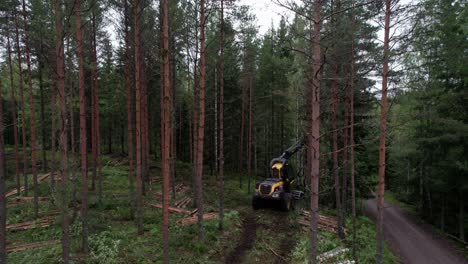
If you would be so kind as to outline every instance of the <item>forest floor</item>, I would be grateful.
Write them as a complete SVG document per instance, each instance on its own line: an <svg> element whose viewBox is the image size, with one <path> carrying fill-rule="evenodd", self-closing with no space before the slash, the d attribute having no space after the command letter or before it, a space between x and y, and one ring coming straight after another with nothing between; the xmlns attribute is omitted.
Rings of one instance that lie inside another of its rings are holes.
<svg viewBox="0 0 468 264"><path fill-rule="evenodd" d="M225 178L225 227L223 232L218 230L218 221L214 219L205 221L205 241L197 242L197 224L182 225L178 222L187 215L178 213L170 213L170 256L173 263L307 263L309 244L308 232L297 222L300 216L297 210L287 213L270 208L254 211L251 207L251 197L245 184L239 188L239 174L228 173ZM90 253L86 258L80 253L81 223L78 209L71 210L73 222L70 227L72 257L74 263L160 263L162 259L162 238L161 231L162 211L148 205L160 203L160 164L155 162L151 165L150 177L155 183L148 185L144 199L144 234L137 237L136 226L132 219L128 191L127 163L124 157L112 156L103 156L103 187L102 202L98 200L97 191L90 191L89 203ZM61 247L59 243L61 232L58 207L54 201L59 198L58 193L50 193L49 178L40 183L39 194L42 200L39 211L40 218L46 218L45 222L33 222L27 230L11 230L7 232L8 247L13 250L24 245L30 248L8 254L8 263L60 263ZM356 259L361 263L374 263L375 249L375 228L371 221L363 216L359 216L357 223L357 252ZM33 220L33 203L26 198L18 201L14 195L9 197L7 224L18 224ZM189 164L177 163L176 184L187 186L175 194L175 199L171 196L171 206L191 195L191 168ZM203 196L206 213L218 211L218 189L216 176L205 175ZM351 248L351 235L341 242L334 233L319 231L319 254L338 248ZM76 209L80 202L79 182L79 173L73 173L69 190L73 197L72 203ZM352 258L350 250L344 254L321 263L333 263ZM399 263L386 247L385 252L385 263ZM13 177L9 177L7 183L7 192L15 188ZM194 205L190 202L184 210L193 211ZM336 214L333 210L320 212L327 215ZM8 160L8 168L14 168L14 162ZM47 245L35 248L38 242L43 242ZM347 225L349 235L351 224L348 218ZM31 189L26 196L32 196ZM9 171L9 175L13 176L14 172ZM30 184L33 176L29 175ZM245 176L243 182L248 182Z"/></svg>
<svg viewBox="0 0 468 264"><path fill-rule="evenodd" d="M391 250L402 259L403 263L414 264L424 263L431 264L459 264L468 263L468 259L465 258L462 253L458 252L449 241L435 234L433 229L426 225L420 223L412 216L407 213L406 208L402 210L397 204L385 202L384 227L384 233L385 239L389 242ZM377 211L376 199L374 198L364 202L364 212L375 220Z"/></svg>

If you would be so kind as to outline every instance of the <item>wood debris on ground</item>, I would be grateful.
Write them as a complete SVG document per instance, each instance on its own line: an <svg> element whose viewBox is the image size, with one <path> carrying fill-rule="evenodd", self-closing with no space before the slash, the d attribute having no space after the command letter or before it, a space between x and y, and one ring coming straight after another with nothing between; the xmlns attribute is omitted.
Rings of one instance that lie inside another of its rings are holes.
<svg viewBox="0 0 468 264"><path fill-rule="evenodd" d="M186 210L181 208L173 207L170 206L168 210L169 210L169 212L175 213L190 214L190 211ZM148 205L154 208L162 209L162 204L150 204Z"/></svg>
<svg viewBox="0 0 468 264"><path fill-rule="evenodd" d="M196 223L198 221L198 217L197 215L193 215L195 216L186 217L179 220L178 223L179 223L184 226ZM215 212L211 213L209 213L203 214L203 220L207 220L216 219L218 218L219 214Z"/></svg>
<svg viewBox="0 0 468 264"><path fill-rule="evenodd" d="M350 250L347 248L339 247L334 249L323 253L318 256L317 258L319 262L323 262L329 259L336 257L345 253Z"/></svg>
<svg viewBox="0 0 468 264"><path fill-rule="evenodd" d="M41 175L37 177L37 180L38 184L45 180L46 179L50 176L50 173L46 173L46 174ZM10 191L5 194L5 197L9 197L14 195L18 193L18 191L16 187L15 189L14 189ZM25 188L24 184L23 186L20 186L20 192L24 192Z"/></svg>
<svg viewBox="0 0 468 264"><path fill-rule="evenodd" d="M7 253L11 253L29 249L32 249L46 246L60 244L61 241L59 240L52 240L48 241L36 242L35 243L19 245L7 246L6 251Z"/></svg>
<svg viewBox="0 0 468 264"><path fill-rule="evenodd" d="M334 233L336 233L338 228L338 224L337 219L336 217L327 216L319 214L318 219L318 228L322 230L328 231ZM310 224L310 212L303 209L300 213L302 217L300 218L299 218L298 222L302 225L308 227ZM346 230L343 231L346 233Z"/></svg>
<svg viewBox="0 0 468 264"><path fill-rule="evenodd" d="M10 205L15 205L21 202L32 202L34 201L34 197L22 197L20 196L15 198L8 203ZM49 201L49 198L47 197L38 197L38 202L45 202Z"/></svg>
<svg viewBox="0 0 468 264"><path fill-rule="evenodd" d="M354 264L357 262L353 260L346 260L342 261L335 264Z"/></svg>
<svg viewBox="0 0 468 264"><path fill-rule="evenodd" d="M55 217L46 217L40 219L14 224L10 224L6 226L6 230L9 231L18 231L31 229L36 228L48 227L49 226L55 222Z"/></svg>

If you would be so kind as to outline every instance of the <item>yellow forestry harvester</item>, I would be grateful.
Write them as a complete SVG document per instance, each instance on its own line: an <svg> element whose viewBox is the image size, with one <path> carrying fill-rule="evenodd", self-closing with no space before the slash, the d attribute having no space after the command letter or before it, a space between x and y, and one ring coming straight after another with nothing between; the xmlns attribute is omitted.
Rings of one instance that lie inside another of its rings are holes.
<svg viewBox="0 0 468 264"><path fill-rule="evenodd" d="M279 205L279 208L284 211L288 211L294 206L294 202L304 196L302 191L292 190L295 182L294 178L295 174L293 168L288 162L291 157L303 148L304 144L304 140L300 141L283 152L282 155L271 160L270 165L271 173L270 177L261 182L257 182L255 188L255 192L252 199L252 206L254 210L261 208L269 204L274 204Z"/></svg>

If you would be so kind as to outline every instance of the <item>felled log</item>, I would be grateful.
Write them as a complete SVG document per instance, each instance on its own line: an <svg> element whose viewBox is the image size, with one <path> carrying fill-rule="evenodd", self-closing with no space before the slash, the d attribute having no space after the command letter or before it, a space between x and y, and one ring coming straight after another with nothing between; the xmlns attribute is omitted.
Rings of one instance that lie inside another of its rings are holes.
<svg viewBox="0 0 468 264"><path fill-rule="evenodd" d="M55 222L55 217L47 217L45 218L41 218L41 219L24 222L20 223L7 225L6 228L7 231L15 231L26 230L36 228L48 227L49 226Z"/></svg>
<svg viewBox="0 0 468 264"><path fill-rule="evenodd" d="M11 253L29 249L32 249L46 246L60 244L60 240L50 240L52 241L47 241L39 242L28 244L19 245L9 246L6 248L6 252L9 253Z"/></svg>
<svg viewBox="0 0 468 264"><path fill-rule="evenodd" d="M190 216L192 217L188 217L180 219L178 222L179 223L184 226L187 225L193 224L197 222L198 220L198 216ZM206 220L217 219L219 215L218 213L208 213L203 215L203 220Z"/></svg>
<svg viewBox="0 0 468 264"><path fill-rule="evenodd" d="M319 262L322 262L340 255L345 253L346 252L350 250L347 248L339 247L334 249L323 253L318 256L317 258Z"/></svg>
<svg viewBox="0 0 468 264"><path fill-rule="evenodd" d="M180 208L174 207L169 207L168 211L171 212L176 213L189 214L190 212L186 210ZM148 205L154 208L162 209L162 204L150 204Z"/></svg>
<svg viewBox="0 0 468 264"><path fill-rule="evenodd" d="M185 197L175 203L175 206L181 208L187 207L185 206L187 205L193 200L189 197Z"/></svg>
<svg viewBox="0 0 468 264"><path fill-rule="evenodd" d="M40 175L37 179L38 183L40 183L44 180L48 178L50 175L50 173L45 173L47 174ZM5 194L5 197L9 197L18 193L16 188L10 191ZM23 192L25 190L25 186L23 185L24 186L20 186L20 192Z"/></svg>

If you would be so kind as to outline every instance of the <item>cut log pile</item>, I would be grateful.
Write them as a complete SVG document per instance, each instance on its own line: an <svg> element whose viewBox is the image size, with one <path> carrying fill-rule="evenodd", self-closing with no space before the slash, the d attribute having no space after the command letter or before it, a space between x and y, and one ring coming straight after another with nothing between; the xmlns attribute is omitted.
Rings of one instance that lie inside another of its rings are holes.
<svg viewBox="0 0 468 264"><path fill-rule="evenodd" d="M322 230L328 231L334 233L338 232L337 231L338 227L337 219L334 217L322 215L319 214L318 223L318 228ZM299 223L302 225L307 227L310 226L310 212L302 209L301 213L302 217L300 218L299 219ZM346 230L343 231L346 233Z"/></svg>
<svg viewBox="0 0 468 264"><path fill-rule="evenodd" d="M179 223L183 226L193 224L197 222L198 221L198 217L199 216L195 215L193 216L192 216L180 219L178 222ZM217 219L219 215L219 214L214 212L212 213L207 213L203 215L203 220L206 220Z"/></svg>
<svg viewBox="0 0 468 264"><path fill-rule="evenodd" d="M185 208L192 202L192 198L188 197L185 197L175 203L175 206L179 208Z"/></svg>
<svg viewBox="0 0 468 264"><path fill-rule="evenodd" d="M317 257L317 260L321 263L322 263L328 260L336 257L341 255L345 253L350 250L347 248L339 247L329 251L325 252L321 254Z"/></svg>
<svg viewBox="0 0 468 264"><path fill-rule="evenodd" d="M193 201L191 197L185 196L179 200L174 203L174 206L170 206L168 210L171 213L176 213L183 214L188 215L177 222L183 226L192 224L197 222L198 218L195 214L199 211L197 209L189 210L186 209L191 202ZM184 194L188 191L188 187L181 183L182 184L177 184L174 188L176 192ZM203 219L206 220L214 219L218 218L218 213L207 213L203 215ZM162 209L162 204L147 204L154 208ZM154 195L162 196L162 193L158 192L153 192Z"/></svg>
<svg viewBox="0 0 468 264"><path fill-rule="evenodd" d="M47 174L39 175L37 179L38 183L40 183L46 179L50 176L50 173L45 173ZM10 191L5 194L5 197L9 197L13 195L17 194L17 190L16 188ZM24 184L23 186L20 187L20 192L24 192L25 188Z"/></svg>
<svg viewBox="0 0 468 264"><path fill-rule="evenodd" d="M18 231L31 229L36 228L48 227L49 226L55 222L55 217L47 217L36 220L30 221L29 221L16 224L11 224L6 226L6 230L9 231Z"/></svg>
<svg viewBox="0 0 468 264"><path fill-rule="evenodd" d="M60 244L60 240L53 240L49 241L46 241L33 243L29 244L17 245L9 246L6 248L6 252L9 253L11 253L16 252L28 249L32 249L46 246Z"/></svg>
<svg viewBox="0 0 468 264"><path fill-rule="evenodd" d="M188 187L184 184L181 183L177 185L174 188L176 193L185 193L188 189Z"/></svg>

